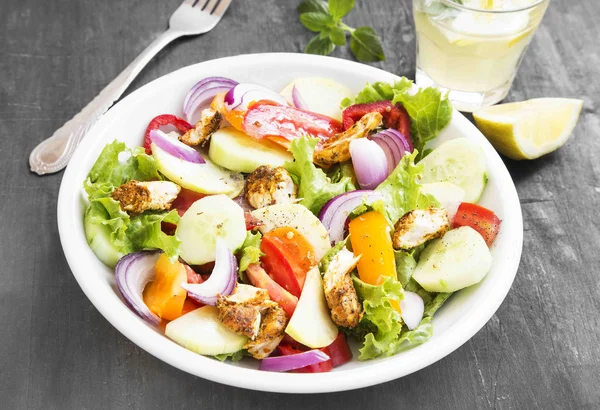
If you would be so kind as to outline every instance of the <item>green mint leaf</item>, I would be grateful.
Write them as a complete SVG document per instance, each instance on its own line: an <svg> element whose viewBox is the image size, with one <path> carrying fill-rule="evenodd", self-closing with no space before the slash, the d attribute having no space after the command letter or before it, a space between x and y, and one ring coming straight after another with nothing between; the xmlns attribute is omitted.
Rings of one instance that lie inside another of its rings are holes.
<svg viewBox="0 0 600 410"><path fill-rule="evenodd" d="M359 61L368 62L380 61L385 60L385 56L383 50L380 40L376 32L370 27L364 26L358 28L351 34L350 47L353 54Z"/></svg>
<svg viewBox="0 0 600 410"><path fill-rule="evenodd" d="M304 52L310 54L324 55L328 55L332 53L335 48L335 46L332 41L328 38L322 38L318 35L312 38L306 46Z"/></svg>
<svg viewBox="0 0 600 410"><path fill-rule="evenodd" d="M328 4L329 8L329 12L334 19L338 21L345 16L353 9L355 4L355 0L329 0Z"/></svg>
<svg viewBox="0 0 600 410"><path fill-rule="evenodd" d="M346 45L346 35L343 29L342 29L338 27L333 27L329 32L329 37L333 44L337 46L342 46Z"/></svg>
<svg viewBox="0 0 600 410"><path fill-rule="evenodd" d="M331 16L324 14L316 12L308 12L300 15L299 19L302 24L308 29L314 32L319 32L328 29L334 22Z"/></svg>
<svg viewBox="0 0 600 410"><path fill-rule="evenodd" d="M311 12L317 12L325 14L329 14L328 7L326 2L321 0L305 0L298 6L297 10L299 14Z"/></svg>

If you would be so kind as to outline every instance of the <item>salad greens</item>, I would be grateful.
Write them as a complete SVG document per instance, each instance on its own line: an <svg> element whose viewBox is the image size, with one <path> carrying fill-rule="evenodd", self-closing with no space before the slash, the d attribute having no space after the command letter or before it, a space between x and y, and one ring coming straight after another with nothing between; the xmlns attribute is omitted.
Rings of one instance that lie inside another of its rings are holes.
<svg viewBox="0 0 600 410"><path fill-rule="evenodd" d="M449 123L452 117L452 108L446 94L442 94L439 89L432 87L420 89L416 92L412 93L413 82L404 77L392 84L378 82L366 85L353 100L348 98L344 99L341 104L344 108L353 104L361 104L391 99L394 104L401 103L407 111L411 119L411 137L416 150L423 152L426 143L436 137Z"/></svg>
<svg viewBox="0 0 600 410"><path fill-rule="evenodd" d="M286 162L284 165L285 169L291 174L293 180L298 186L298 197L303 199L299 202L317 215L324 204L332 198L338 195L355 189L351 177L347 175L339 177L337 182L333 183L327 176L323 170L315 166L313 162L313 153L318 142L318 138L302 137L292 141L289 149L292 153L294 158L294 162Z"/></svg>
<svg viewBox="0 0 600 410"><path fill-rule="evenodd" d="M248 268L249 264L258 263L260 260L260 256L264 255L260 250L260 245L262 236L260 232L253 233L252 231L247 231L246 238L242 246L240 262L239 263L239 274L241 278L243 274Z"/></svg>
<svg viewBox="0 0 600 410"><path fill-rule="evenodd" d="M374 29L367 26L352 28L341 21L354 7L356 0L331 0L327 2L320 0L305 0L298 6L299 20L308 30L319 33L309 41L305 48L305 53L324 55L332 54L336 46L346 46L346 33L350 33L350 49L352 53L359 61L366 62L383 61L385 57L381 41Z"/></svg>
<svg viewBox="0 0 600 410"><path fill-rule="evenodd" d="M84 188L88 195L89 203L84 215L84 223L90 228L95 226L99 228L98 232L108 232L107 239L114 252L114 259L106 262L110 265L116 264L118 257L139 250L149 248L163 250L169 257L174 258L178 257L180 240L175 236L165 234L161 229L161 222L176 224L180 221L177 211L147 212L137 215L130 215L121 209L119 202L109 197L113 190L122 184L134 179L141 181L160 179L154 159L150 156L146 155L141 147L130 149L122 142L115 141L105 147L89 173L84 183ZM94 233L94 228L85 230ZM92 241L94 237L89 237L88 241Z"/></svg>

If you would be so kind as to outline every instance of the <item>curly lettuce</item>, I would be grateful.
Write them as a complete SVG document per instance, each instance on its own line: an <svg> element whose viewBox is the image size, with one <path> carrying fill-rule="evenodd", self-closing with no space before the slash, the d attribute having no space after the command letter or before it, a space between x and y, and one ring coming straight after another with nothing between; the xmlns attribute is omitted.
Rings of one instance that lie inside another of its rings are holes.
<svg viewBox="0 0 600 410"><path fill-rule="evenodd" d="M262 236L260 232L255 233L248 231L244 242L241 248L241 255L239 263L239 276L242 281L246 282L244 273L248 268L249 265L255 263L259 263L260 257L264 255L261 251L260 247Z"/></svg>
<svg viewBox="0 0 600 410"><path fill-rule="evenodd" d="M385 100L391 100L394 104L401 103L407 111L411 120L411 138L416 150L423 152L426 143L434 138L449 124L452 117L452 108L447 95L434 87L423 88L413 91L413 82L403 77L392 84L381 82L366 85L357 95L354 99L345 98L342 102L342 108L355 104L362 104Z"/></svg>
<svg viewBox="0 0 600 410"><path fill-rule="evenodd" d="M178 258L180 241L176 236L164 233L161 228L163 222L176 225L179 221L179 216L175 210L168 212L152 212L148 211L138 215L130 215L121 209L119 202L109 197L115 188L131 180L145 181L161 179L154 158L146 155L141 147L130 149L122 142L115 141L106 145L84 182L84 188L88 196L89 203L84 214L84 225L88 242L96 254L106 265L113 267L123 255L142 249L162 249L171 259Z"/></svg>
<svg viewBox="0 0 600 410"><path fill-rule="evenodd" d="M355 189L350 175L340 175L337 182L333 182L327 176L324 171L317 167L313 163L313 154L318 142L318 138L311 138L306 136L292 140L289 151L293 154L294 162L285 162L284 167L291 175L293 180L298 186L298 197L301 198L300 204L304 205L316 215L326 202L338 195Z"/></svg>

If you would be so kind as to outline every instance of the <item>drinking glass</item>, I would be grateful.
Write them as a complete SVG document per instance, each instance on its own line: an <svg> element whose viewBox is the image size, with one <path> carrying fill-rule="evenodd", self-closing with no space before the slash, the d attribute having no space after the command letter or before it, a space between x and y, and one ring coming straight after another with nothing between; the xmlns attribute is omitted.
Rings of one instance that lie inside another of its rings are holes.
<svg viewBox="0 0 600 410"><path fill-rule="evenodd" d="M506 97L524 54L548 6L549 0L413 0L413 8L416 32L417 56L416 83L420 86L436 86L449 92L449 97L454 107L461 111L471 112L483 107L493 105Z"/></svg>

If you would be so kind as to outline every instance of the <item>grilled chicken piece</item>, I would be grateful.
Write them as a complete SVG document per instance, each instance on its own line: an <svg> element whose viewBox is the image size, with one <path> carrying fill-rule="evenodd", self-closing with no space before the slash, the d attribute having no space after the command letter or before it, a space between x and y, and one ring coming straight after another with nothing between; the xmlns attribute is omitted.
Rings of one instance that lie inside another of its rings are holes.
<svg viewBox="0 0 600 410"><path fill-rule="evenodd" d="M210 108L202 110L200 119L192 129L179 137L180 141L190 146L205 145L210 138L212 134L220 128L222 121L222 114Z"/></svg>
<svg viewBox="0 0 600 410"><path fill-rule="evenodd" d="M297 196L297 188L288 172L282 167L274 168L268 165L264 165L255 169L248 177L246 181L246 198L252 207L257 209L271 205L289 203L295 203Z"/></svg>
<svg viewBox="0 0 600 410"><path fill-rule="evenodd" d="M257 338L261 325L261 310L264 310L263 304L268 303L268 294L266 290L243 284L238 284L231 295L227 296L223 296L219 295L217 299L217 306L219 309L219 320L228 328L236 333L245 335L251 339Z"/></svg>
<svg viewBox="0 0 600 410"><path fill-rule="evenodd" d="M363 316L362 307L351 279L350 273L356 266L361 256L355 257L353 253L343 247L332 259L323 278L323 283L326 300L331 312L332 320L339 326L350 328L356 327Z"/></svg>
<svg viewBox="0 0 600 410"><path fill-rule="evenodd" d="M270 355L280 343L284 336L284 331L288 321L288 318L284 310L275 302L268 301L263 304L262 322L257 337L253 340L251 340L244 346L253 357L257 359L262 359Z"/></svg>
<svg viewBox="0 0 600 410"><path fill-rule="evenodd" d="M141 182L132 180L115 189L111 195L113 199L120 202L121 209L128 212L136 213L140 213L147 210L169 210L172 204L182 188L173 182L165 181L157 181Z"/></svg>
<svg viewBox="0 0 600 410"><path fill-rule="evenodd" d="M438 238L444 235L449 229L450 225L447 210L440 208L435 208L431 207L423 210L414 210L407 213L399 219L394 226L393 243L393 247L396 249L408 250L418 246L432 239Z"/></svg>
<svg viewBox="0 0 600 410"><path fill-rule="evenodd" d="M350 156L349 145L352 140L365 137L370 133L382 125L382 115L377 112L372 112L366 114L358 121L345 131L332 137L324 143L323 147L319 152L315 151L313 158L314 163L323 167L327 168L334 164L350 160Z"/></svg>

